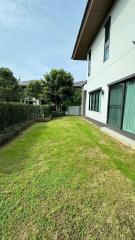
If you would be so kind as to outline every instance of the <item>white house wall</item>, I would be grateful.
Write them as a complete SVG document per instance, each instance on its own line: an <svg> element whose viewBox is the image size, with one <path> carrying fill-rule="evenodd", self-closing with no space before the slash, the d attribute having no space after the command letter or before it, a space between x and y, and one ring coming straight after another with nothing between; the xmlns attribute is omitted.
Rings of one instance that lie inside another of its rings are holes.
<svg viewBox="0 0 135 240"><path fill-rule="evenodd" d="M103 63L104 49L104 42L105 36L104 23L96 37L96 38L91 47L91 76L87 80L87 85L84 86L84 90L88 90L87 91L86 116L102 122L106 124L107 118L108 92L108 84L112 83L125 77L131 75L135 73L135 45L133 45L132 41L135 41L135 0L117 0L115 4L108 15L111 16L111 21L110 44L110 54L109 60ZM104 96L101 97L101 113L89 111L89 92L102 87L104 91Z"/></svg>

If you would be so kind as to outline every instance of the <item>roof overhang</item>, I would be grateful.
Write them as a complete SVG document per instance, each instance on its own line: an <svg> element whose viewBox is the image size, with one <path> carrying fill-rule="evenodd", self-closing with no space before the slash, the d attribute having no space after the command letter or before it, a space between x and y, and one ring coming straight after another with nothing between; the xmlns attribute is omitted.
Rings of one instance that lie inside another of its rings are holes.
<svg viewBox="0 0 135 240"><path fill-rule="evenodd" d="M113 4L115 0L88 0L88 1L84 15L79 32L74 49L72 57L72 59L77 60L86 60L87 58L87 54L88 50L101 26Z"/></svg>

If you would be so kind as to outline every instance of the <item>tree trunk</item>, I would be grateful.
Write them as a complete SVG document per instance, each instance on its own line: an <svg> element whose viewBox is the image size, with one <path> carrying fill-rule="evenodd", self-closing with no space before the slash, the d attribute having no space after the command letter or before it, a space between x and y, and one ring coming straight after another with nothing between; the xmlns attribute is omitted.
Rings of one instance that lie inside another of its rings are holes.
<svg viewBox="0 0 135 240"><path fill-rule="evenodd" d="M60 105L56 104L56 111L58 114L59 110L59 106Z"/></svg>

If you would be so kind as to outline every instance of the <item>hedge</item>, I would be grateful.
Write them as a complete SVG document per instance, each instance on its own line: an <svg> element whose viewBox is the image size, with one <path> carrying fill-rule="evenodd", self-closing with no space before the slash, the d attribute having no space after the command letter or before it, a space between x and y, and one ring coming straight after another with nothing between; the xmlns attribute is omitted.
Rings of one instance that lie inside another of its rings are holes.
<svg viewBox="0 0 135 240"><path fill-rule="evenodd" d="M18 123L23 123L32 121L32 122L40 120L42 120L45 118L49 117L54 109L54 106L45 105L40 106L28 105L12 103L0 103L0 130L3 130L8 127L14 125Z"/></svg>
<svg viewBox="0 0 135 240"><path fill-rule="evenodd" d="M6 143L12 139L13 137L17 136L20 132L24 130L32 124L34 122L29 121L29 122L18 123L14 125L11 125L11 126L7 128L2 131L0 131L0 146Z"/></svg>

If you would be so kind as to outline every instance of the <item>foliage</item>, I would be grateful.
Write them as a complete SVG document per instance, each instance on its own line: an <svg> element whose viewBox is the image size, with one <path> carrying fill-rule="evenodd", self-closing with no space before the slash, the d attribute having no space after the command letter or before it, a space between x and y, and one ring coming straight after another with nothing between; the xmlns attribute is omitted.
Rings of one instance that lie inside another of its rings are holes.
<svg viewBox="0 0 135 240"><path fill-rule="evenodd" d="M12 71L10 69L6 68L0 68L0 100L3 101L7 102L11 101L14 102L19 101L21 92L21 89L17 80L14 76Z"/></svg>
<svg viewBox="0 0 135 240"><path fill-rule="evenodd" d="M131 240L135 239L135 189L134 185L135 181L135 152L124 146L103 133L93 125L77 117L66 117L61 119L51 121L47 123L39 123L35 124L16 139L9 144L0 149L0 218L1 228L0 239L5 240L55 240Z"/></svg>
<svg viewBox="0 0 135 240"><path fill-rule="evenodd" d="M68 102L68 107L69 105L72 106L80 106L81 105L82 97L82 90L80 89L74 88L72 97L70 98Z"/></svg>
<svg viewBox="0 0 135 240"><path fill-rule="evenodd" d="M73 76L69 73L65 71L62 69L58 70L56 69L52 69L50 72L50 73L45 74L43 79L44 85L44 91L47 97L48 101L54 103L56 106L56 111L61 111L62 105L66 102L67 102L70 97L72 96L73 90Z"/></svg>
<svg viewBox="0 0 135 240"><path fill-rule="evenodd" d="M33 121L29 121L27 122L23 122L12 125L2 131L0 131L0 146L6 143L12 139L13 137L17 136L20 132L24 130L28 127L33 123Z"/></svg>
<svg viewBox="0 0 135 240"><path fill-rule="evenodd" d="M17 123L31 121L35 121L49 116L54 108L53 106L42 106L26 105L14 103L0 103L0 130L2 130L12 125Z"/></svg>
<svg viewBox="0 0 135 240"><path fill-rule="evenodd" d="M61 117L65 116L65 111L58 112L56 111L52 111L52 117L57 118L57 117Z"/></svg>
<svg viewBox="0 0 135 240"><path fill-rule="evenodd" d="M50 114L53 118L53 113L55 110L55 105L42 105L41 107L44 118L46 118L50 116Z"/></svg>
<svg viewBox="0 0 135 240"><path fill-rule="evenodd" d="M42 98L43 93L43 89L44 87L42 81L34 80L32 81L31 81L27 87L26 92L27 96L31 98L39 99Z"/></svg>

